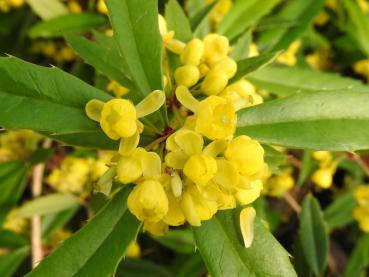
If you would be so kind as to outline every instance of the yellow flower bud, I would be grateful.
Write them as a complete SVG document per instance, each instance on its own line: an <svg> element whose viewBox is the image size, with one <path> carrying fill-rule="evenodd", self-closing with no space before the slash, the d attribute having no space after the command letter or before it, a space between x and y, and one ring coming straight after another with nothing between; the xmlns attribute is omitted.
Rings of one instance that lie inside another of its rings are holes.
<svg viewBox="0 0 369 277"><path fill-rule="evenodd" d="M264 167L264 151L261 145L257 142L246 136L242 135L237 137L230 141L228 146L225 152L225 156L228 160L232 162L237 166L240 173L247 176L251 176L263 171Z"/></svg>
<svg viewBox="0 0 369 277"><path fill-rule="evenodd" d="M256 200L260 195L261 192L263 188L263 184L262 184L261 180L254 180L256 181L252 181L248 182L248 188L237 189L236 195L235 195L238 202L242 205L246 205L250 204Z"/></svg>
<svg viewBox="0 0 369 277"><path fill-rule="evenodd" d="M140 160L133 156L129 156L127 157L121 157L118 162L117 167L117 173L118 181L124 184L132 183L142 176L142 172L143 173Z"/></svg>
<svg viewBox="0 0 369 277"><path fill-rule="evenodd" d="M153 223L154 222L149 222L145 221L144 223L143 230L146 231L155 236L161 236L165 235L168 231L169 229L167 224L162 221L157 222Z"/></svg>
<svg viewBox="0 0 369 277"><path fill-rule="evenodd" d="M265 189L266 194L277 197L284 195L286 192L294 186L294 180L291 176L289 172L287 172L272 177L266 182Z"/></svg>
<svg viewBox="0 0 369 277"><path fill-rule="evenodd" d="M365 232L369 232L369 210L368 208L360 207L361 206L357 207L353 210L353 215L354 219L358 221L360 229Z"/></svg>
<svg viewBox="0 0 369 277"><path fill-rule="evenodd" d="M204 43L200 40L195 38L188 42L183 51L181 54L180 59L182 63L182 64L189 65L197 66L199 65L204 52Z"/></svg>
<svg viewBox="0 0 369 277"><path fill-rule="evenodd" d="M215 63L213 67L211 68L214 70L218 70L222 71L226 73L228 79L230 79L235 76L235 75L237 71L237 64L233 59L229 57L226 57L221 60Z"/></svg>
<svg viewBox="0 0 369 277"><path fill-rule="evenodd" d="M196 155L191 156L184 166L183 172L187 177L197 185L201 186L205 186L214 176L217 171L217 164L214 158L207 155L202 154Z"/></svg>
<svg viewBox="0 0 369 277"><path fill-rule="evenodd" d="M181 55L184 50L186 45L182 42L178 40L174 39L170 39L166 41L165 40L165 45L168 50L178 55Z"/></svg>
<svg viewBox="0 0 369 277"><path fill-rule="evenodd" d="M115 96L119 98L127 94L129 91L130 90L123 86L122 86L118 83L115 81L110 81L107 86L107 90L113 92Z"/></svg>
<svg viewBox="0 0 369 277"><path fill-rule="evenodd" d="M317 170L316 170L312 176L311 178L314 183L320 187L324 189L331 187L333 180L333 173L331 169L329 168L321 168Z"/></svg>
<svg viewBox="0 0 369 277"><path fill-rule="evenodd" d="M165 19L160 13L158 16L159 31L161 35L162 36L166 35L168 33L167 24Z"/></svg>
<svg viewBox="0 0 369 277"><path fill-rule="evenodd" d="M249 50L248 57L254 57L259 55L260 54L258 48L258 47L255 43L251 43L249 47Z"/></svg>
<svg viewBox="0 0 369 277"><path fill-rule="evenodd" d="M255 94L255 87L249 82L245 80L242 80L228 86L220 95L220 96L225 98L229 100L233 103L236 110L240 110L241 109L252 105L252 98Z"/></svg>
<svg viewBox="0 0 369 277"><path fill-rule="evenodd" d="M243 209L240 214L240 225L242 236L244 240L244 244L246 248L250 247L253 241L254 235L254 221L256 216L256 212L254 208L250 207Z"/></svg>
<svg viewBox="0 0 369 277"><path fill-rule="evenodd" d="M196 116L196 120L195 131L207 137L212 140L219 139L225 139L233 135L236 126L237 118L235 111L232 104L224 98L216 96L209 96L198 104L197 110L195 114Z"/></svg>
<svg viewBox="0 0 369 277"><path fill-rule="evenodd" d="M122 137L125 138L129 137L135 134L137 130L137 117L136 110L134 106L130 101L123 99L112 99L104 104L102 109L100 123L101 127L107 136L112 139L116 140Z"/></svg>
<svg viewBox="0 0 369 277"><path fill-rule="evenodd" d="M10 0L9 3L12 7L17 8L21 6L25 3L25 0Z"/></svg>
<svg viewBox="0 0 369 277"><path fill-rule="evenodd" d="M287 50L280 55L278 56L277 61L288 66L292 66L296 64L297 62L296 54L298 50L300 47L300 41L293 41L295 42L291 43Z"/></svg>
<svg viewBox="0 0 369 277"><path fill-rule="evenodd" d="M179 86L181 85L187 87L191 87L197 83L200 77L200 73L198 68L196 66L188 65L187 65L177 68L174 74L174 77L177 85Z"/></svg>
<svg viewBox="0 0 369 277"><path fill-rule="evenodd" d="M207 61L209 64L214 63L222 59L228 55L229 51L229 42L227 38L223 36L216 34L209 34L204 38L204 42L205 48L204 57Z"/></svg>
<svg viewBox="0 0 369 277"><path fill-rule="evenodd" d="M147 180L135 186L133 190L130 194L127 202L129 210L140 220L155 223L159 222L168 212L168 199L165 192L163 186L159 182L152 180Z"/></svg>
<svg viewBox="0 0 369 277"><path fill-rule="evenodd" d="M98 12L105 14L108 14L108 9L106 5L104 0L98 0L97 4L97 8Z"/></svg>
<svg viewBox="0 0 369 277"><path fill-rule="evenodd" d="M204 94L209 95L216 95L223 91L226 86L227 86L228 80L227 74L223 71L221 70L213 69L208 72L208 73L205 77L201 85L201 90Z"/></svg>
<svg viewBox="0 0 369 277"><path fill-rule="evenodd" d="M132 241L134 242L131 242L126 251L125 256L131 258L139 258L141 254L141 250L139 244L138 245L137 241Z"/></svg>
<svg viewBox="0 0 369 277"><path fill-rule="evenodd" d="M69 1L68 4L68 8L71 13L80 13L82 12L82 8L78 2L76 1Z"/></svg>
<svg viewBox="0 0 369 277"><path fill-rule="evenodd" d="M199 65L198 68L200 72L200 78L203 78L210 70L210 68L204 63L203 63Z"/></svg>
<svg viewBox="0 0 369 277"><path fill-rule="evenodd" d="M355 190L354 195L356 199L359 204L359 205L367 207L369 210L369 186L365 185L366 186L362 185L363 186L360 186Z"/></svg>

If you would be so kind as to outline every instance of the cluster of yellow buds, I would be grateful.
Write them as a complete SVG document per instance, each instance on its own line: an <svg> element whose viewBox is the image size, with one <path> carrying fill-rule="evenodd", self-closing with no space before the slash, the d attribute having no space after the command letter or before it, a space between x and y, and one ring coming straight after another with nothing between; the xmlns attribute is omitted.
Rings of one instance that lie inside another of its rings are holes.
<svg viewBox="0 0 369 277"><path fill-rule="evenodd" d="M277 57L277 62L288 66L292 66L296 65L297 61L297 59L296 55L301 45L301 43L299 40L295 40L297 41L292 42L286 50L287 51L285 51Z"/></svg>
<svg viewBox="0 0 369 277"><path fill-rule="evenodd" d="M355 198L358 204L358 205L353 211L353 217L358 221L360 229L365 232L369 232L369 186L365 185L363 185L358 187L354 193Z"/></svg>
<svg viewBox="0 0 369 277"><path fill-rule="evenodd" d="M18 217L16 214L17 214L17 209L12 209L8 214L6 218L4 223L3 228L4 229L14 232L14 233L23 234L27 232L29 223L27 219L25 218Z"/></svg>
<svg viewBox="0 0 369 277"><path fill-rule="evenodd" d="M0 132L0 162L4 162L14 160L23 160L27 159L34 150L36 150L38 144L41 138L41 136L29 130L20 130L18 131L14 130L9 131L4 131Z"/></svg>
<svg viewBox="0 0 369 277"><path fill-rule="evenodd" d="M62 65L66 63L71 62L75 60L76 56L73 50L69 47L63 43L59 42L51 41L36 41L32 46L31 51L32 53L42 55L52 60L58 65Z"/></svg>
<svg viewBox="0 0 369 277"><path fill-rule="evenodd" d="M270 176L264 183L264 188L263 193L270 196L276 197L280 197L287 193L294 185L295 183L294 179L292 176L292 170L288 169L276 174L270 175Z"/></svg>
<svg viewBox="0 0 369 277"><path fill-rule="evenodd" d="M21 7L26 2L23 0L0 0L0 12L6 13L13 9L15 9Z"/></svg>
<svg viewBox="0 0 369 277"><path fill-rule="evenodd" d="M330 152L326 151L317 151L313 153L313 158L319 162L319 167L313 174L311 178L312 181L319 187L323 189L327 189L331 187L333 182L333 176L337 168L338 160L333 160L332 154Z"/></svg>
<svg viewBox="0 0 369 277"><path fill-rule="evenodd" d="M53 169L49 175L46 180L49 185L57 191L64 193L72 193L80 195L89 191L88 185L91 185L102 177L105 172L109 169L108 165L112 157L112 153L106 152L101 155L98 159L90 158L85 158L69 156L64 159L61 163L60 167Z"/></svg>
<svg viewBox="0 0 369 277"><path fill-rule="evenodd" d="M116 166L116 179L123 184L135 184L127 202L129 210L139 219L144 222L144 229L155 235L163 235L170 226L179 226L187 222L194 226L200 226L202 221L210 219L218 210L233 209L237 204L248 205L258 198L263 188L261 179L266 169L264 158L264 150L258 142L244 135L234 137L237 120L236 110L262 102L262 98L256 94L254 86L245 80L231 82L237 71L237 63L229 57L230 47L226 37L215 34L208 35L203 40L193 39L187 43L174 39L174 32L168 32L165 19L159 15L159 25L165 48L178 55L181 65L174 72L175 87L168 97L176 99L174 107L169 104L174 101L168 101L169 110L176 109L180 103L184 118L182 126L160 137L161 147L156 148L157 152L138 147L140 134L145 127L138 119L158 110L165 103L165 94L161 91L153 91L135 107L129 100L119 98L113 99L105 103L95 99L88 102L86 106L86 114L92 119L99 122L102 129L107 136L114 140L121 139ZM253 234L250 227L255 215L253 208L247 208L240 214L241 230L244 237L246 246L250 246ZM202 93L200 100L194 97Z"/></svg>

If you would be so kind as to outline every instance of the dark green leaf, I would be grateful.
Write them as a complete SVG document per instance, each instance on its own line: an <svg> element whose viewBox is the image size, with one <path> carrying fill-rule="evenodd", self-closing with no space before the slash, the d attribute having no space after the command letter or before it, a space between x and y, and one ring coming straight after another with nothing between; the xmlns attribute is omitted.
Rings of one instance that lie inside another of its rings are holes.
<svg viewBox="0 0 369 277"><path fill-rule="evenodd" d="M186 256L186 261L179 266L177 271L176 272L176 277L200 276L203 276L207 271L203 261L200 254L196 253L188 257L188 259Z"/></svg>
<svg viewBox="0 0 369 277"><path fill-rule="evenodd" d="M130 243L135 239L140 228L141 224L128 210L126 204L127 198L130 192L130 188L126 187L115 195L113 199L86 225L74 235L63 243L58 249L45 259L30 273L26 276L30 277L35 276L39 277L41 276L68 277L72 276L105 277L112 275ZM62 270L60 268L62 260Z"/></svg>
<svg viewBox="0 0 369 277"><path fill-rule="evenodd" d="M187 230L173 230L169 231L166 235L162 236L153 237L153 240L154 239L163 245L179 253L186 254L193 254L195 251L195 246L192 232L190 230L186 229Z"/></svg>
<svg viewBox="0 0 369 277"><path fill-rule="evenodd" d="M172 273L171 273L164 267L153 263L153 262L140 259L125 259L119 266L116 272L115 276L118 277L149 277L147 276L154 277L173 277Z"/></svg>
<svg viewBox="0 0 369 277"><path fill-rule="evenodd" d="M265 0L261 1L255 0L249 0L247 1L237 1L233 4L231 9L220 23L218 30L219 33L226 36L231 40L235 38L247 29L256 24L259 19L269 13L281 0Z"/></svg>
<svg viewBox="0 0 369 277"><path fill-rule="evenodd" d="M56 231L61 228L74 216L78 209L78 207L75 207L70 209L53 214L45 215L42 219L42 224L41 228L42 236L43 238L47 238L53 234Z"/></svg>
<svg viewBox="0 0 369 277"><path fill-rule="evenodd" d="M273 173L277 172L280 170L280 166L286 163L288 157L287 156L287 155L274 149L274 148L267 145L263 145L264 150L265 152L264 157L265 161L268 165L269 170Z"/></svg>
<svg viewBox="0 0 369 277"><path fill-rule="evenodd" d="M257 70L262 68L267 65L273 62L276 57L281 53L278 52L276 53L270 53L264 54L257 56L244 59L237 62L237 71L236 75L232 78L230 82L232 83L237 81L243 78L247 75Z"/></svg>
<svg viewBox="0 0 369 277"><path fill-rule="evenodd" d="M175 38L184 42L187 42L192 39L192 33L190 23L182 8L177 1L178 0L168 0L170 1L166 4L165 11L165 18L167 22L169 32L170 31L174 31L175 33Z"/></svg>
<svg viewBox="0 0 369 277"><path fill-rule="evenodd" d="M27 172L27 168L24 162L17 162L9 162L0 164L0 226L1 226L8 213L13 207L17 202L21 196L24 190L26 184Z"/></svg>
<svg viewBox="0 0 369 277"><path fill-rule="evenodd" d="M336 74L319 72L306 69L282 67L273 66L269 66L249 75L247 78L259 87L267 90L279 96L285 96L301 92L310 92L325 91L327 92L340 90L369 92L369 86L363 84L359 81L353 79L342 77Z"/></svg>
<svg viewBox="0 0 369 277"><path fill-rule="evenodd" d="M36 165L40 163L43 163L50 159L54 153L54 149L48 149L40 148L34 151L29 159L29 161L32 165Z"/></svg>
<svg viewBox="0 0 369 277"><path fill-rule="evenodd" d="M302 207L300 218L300 227L299 236L302 249L307 262L312 270L317 275L321 275L324 271L327 263L329 247L329 239L324 220L322 211L321 210L319 204L316 199L311 196L306 196L303 202Z"/></svg>
<svg viewBox="0 0 369 277"><path fill-rule="evenodd" d="M27 239L23 236L21 235L5 229L0 231L0 248L16 248L24 246L28 244L28 243Z"/></svg>
<svg viewBox="0 0 369 277"><path fill-rule="evenodd" d="M27 256L28 254L29 248L30 247L27 246L23 247L13 251L7 255L4 256L0 256L0 276L3 277L9 277L13 276L13 274L17 269L22 262Z"/></svg>
<svg viewBox="0 0 369 277"><path fill-rule="evenodd" d="M259 105L241 110L238 114L238 134L246 134L263 143L298 148L306 148L320 150L352 151L356 150L369 148L369 113L368 109L369 101L369 94L364 92L344 91L327 92L326 91L313 93L299 93L279 100L275 100Z"/></svg>
<svg viewBox="0 0 369 277"><path fill-rule="evenodd" d="M111 96L85 83L73 76L55 67L49 68L34 65L12 57L7 58L0 58L0 125L8 128L31 129L48 135L52 137L74 145L105 148L110 149L115 147L116 143L108 138L102 131L98 123L92 121L85 115L84 108L86 103L92 99L98 99L104 101L111 99Z"/></svg>
<svg viewBox="0 0 369 277"><path fill-rule="evenodd" d="M61 37L63 33L75 33L84 32L101 26L106 24L106 17L100 14L92 13L80 13L78 14L70 14L61 16L51 19L47 21L41 22L35 25L29 30L29 34L30 38L36 38L40 37L45 38L52 38Z"/></svg>
<svg viewBox="0 0 369 277"><path fill-rule="evenodd" d="M233 47L231 54L231 57L237 61L239 61L248 57L249 57L249 53L250 45L252 41L252 35L251 31L249 31L247 32L239 38Z"/></svg>
<svg viewBox="0 0 369 277"><path fill-rule="evenodd" d="M324 211L325 220L331 229L339 228L354 221L352 214L353 210L357 205L356 201L352 193L348 192L339 197L335 198L334 202L327 207Z"/></svg>
<svg viewBox="0 0 369 277"><path fill-rule="evenodd" d="M302 185L303 185L311 174L314 168L314 164L312 158L312 152L308 150L304 150L303 152L302 163L302 167L299 173L297 181L297 184L301 186Z"/></svg>
<svg viewBox="0 0 369 277"><path fill-rule="evenodd" d="M366 274L365 270L369 265L369 234L365 234L358 239L356 243L356 246L351 255L348 261L344 274L345 277L362 276L366 276Z"/></svg>
<svg viewBox="0 0 369 277"><path fill-rule="evenodd" d="M193 32L196 32L197 29L202 23L208 14L217 3L217 1L214 1L214 2L207 5L202 8L194 14L192 18L190 18L190 22L191 28Z"/></svg>
<svg viewBox="0 0 369 277"><path fill-rule="evenodd" d="M234 276L261 276L265 277L280 276L288 277L289 276L297 276L289 260L288 254L285 250L265 228L259 220L256 220L254 228L254 240L250 248L245 248L239 233L239 223L234 217L234 212L237 216L239 213L234 211L222 211L217 213L211 220L203 222L201 227L193 227L195 240L206 265L210 273L213 277Z"/></svg>
<svg viewBox="0 0 369 277"><path fill-rule="evenodd" d="M127 64L133 80L136 86L143 96L147 95L152 91L158 89L162 89L162 40L159 32L158 19L158 6L156 0L146 1L148 0L128 0L124 1L116 0L107 0L106 3L109 10L110 19L114 32L114 37L119 47L120 52Z"/></svg>

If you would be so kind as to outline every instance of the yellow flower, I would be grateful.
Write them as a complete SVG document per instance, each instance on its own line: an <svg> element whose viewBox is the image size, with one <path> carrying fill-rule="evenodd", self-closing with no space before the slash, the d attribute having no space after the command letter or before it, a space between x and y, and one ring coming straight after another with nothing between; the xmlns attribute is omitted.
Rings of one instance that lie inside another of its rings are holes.
<svg viewBox="0 0 369 277"><path fill-rule="evenodd" d="M184 166L183 171L186 176L193 182L197 185L201 186L205 186L214 176L217 171L217 164L214 158L208 155L200 154L192 155L189 159Z"/></svg>
<svg viewBox="0 0 369 277"><path fill-rule="evenodd" d="M73 0L74 1L69 1L68 4L68 8L71 13L80 13L82 12L82 8L80 4L77 1Z"/></svg>
<svg viewBox="0 0 369 277"><path fill-rule="evenodd" d="M368 208L360 207L361 206L357 207L353 210L353 215L354 219L358 221L360 229L365 232L369 232L369 210Z"/></svg>
<svg viewBox="0 0 369 277"><path fill-rule="evenodd" d="M319 168L319 169L315 171L311 178L314 183L320 187L324 189L330 188L332 186L333 180L333 171L331 168L327 167L322 167L324 168Z"/></svg>
<svg viewBox="0 0 369 277"><path fill-rule="evenodd" d="M300 41L293 41L295 42L291 43L287 50L277 57L277 62L284 64L288 66L292 66L296 64L297 62L296 54L301 45Z"/></svg>
<svg viewBox="0 0 369 277"><path fill-rule="evenodd" d="M105 14L108 14L108 9L105 3L105 0L98 0L97 4L96 8L97 7L98 12Z"/></svg>
<svg viewBox="0 0 369 277"><path fill-rule="evenodd" d="M161 221L153 223L154 222L149 222L145 221L144 223L143 230L146 231L155 236L161 236L165 235L168 231L169 230L168 225Z"/></svg>
<svg viewBox="0 0 369 277"><path fill-rule="evenodd" d="M164 216L163 221L165 223L171 226L179 226L184 224L186 220L185 216L182 210L178 199L176 199L174 195L170 192L167 191L168 202L169 204L168 209L168 213Z"/></svg>
<svg viewBox="0 0 369 277"><path fill-rule="evenodd" d="M254 221L256 216L256 212L254 208L250 207L243 209L240 214L240 223L241 231L244 242L245 247L248 248L250 247L253 241L254 235Z"/></svg>
<svg viewBox="0 0 369 277"><path fill-rule="evenodd" d="M141 254L141 250L139 244L138 245L137 241L132 241L134 242L131 242L126 251L125 256L131 258L139 258Z"/></svg>
<svg viewBox="0 0 369 277"><path fill-rule="evenodd" d="M360 186L355 190L354 195L356 199L360 206L367 207L369 211L369 186L365 185L361 185L363 186Z"/></svg>
<svg viewBox="0 0 369 277"><path fill-rule="evenodd" d="M183 193L182 198L180 204L187 221L194 226L200 226L202 220L207 220L211 218L215 214L217 210L217 205L216 201L206 199L202 195L198 189L195 185L188 184L184 192Z"/></svg>
<svg viewBox="0 0 369 277"><path fill-rule="evenodd" d="M247 182L247 187L241 189L237 189L236 195L235 195L238 202L242 205L246 205L250 204L256 200L260 195L261 192L263 188L263 183L259 180L254 180L256 181L251 181Z"/></svg>
<svg viewBox="0 0 369 277"><path fill-rule="evenodd" d="M204 53L204 43L199 39L194 38L196 39L193 39L189 42L187 44L183 50L180 57L181 61L181 63L185 65L189 65L198 66Z"/></svg>
<svg viewBox="0 0 369 277"><path fill-rule="evenodd" d="M129 91L130 90L123 86L122 86L118 83L115 81L110 81L107 86L107 90L113 92L116 97L120 98L128 93Z"/></svg>
<svg viewBox="0 0 369 277"><path fill-rule="evenodd" d="M176 89L176 96L181 104L195 113L195 131L213 140L218 139L225 139L232 136L236 127L237 117L233 105L224 98L217 96L210 96L201 101L196 100L186 87L180 86Z"/></svg>
<svg viewBox="0 0 369 277"><path fill-rule="evenodd" d="M258 47L255 43L251 43L249 47L248 57L254 57L259 55L260 54L258 48Z"/></svg>
<svg viewBox="0 0 369 277"><path fill-rule="evenodd" d="M195 66L191 65L183 65L185 66L178 67L175 72L174 75L175 80L177 85L181 86L190 87L194 86L198 81L200 77L200 73L199 69Z"/></svg>
<svg viewBox="0 0 369 277"><path fill-rule="evenodd" d="M219 0L218 3L217 3L209 14L210 19L216 27L220 22L228 12L232 5L232 0ZM213 0L206 0L207 3L211 3L215 1Z"/></svg>
<svg viewBox="0 0 369 277"><path fill-rule="evenodd" d="M143 125L138 119L146 116L158 110L165 103L165 94L161 91L157 90L150 93L148 96L135 106L129 100L123 99L112 99L105 103L99 100L94 99L89 101L86 105L85 110L88 117L93 120L100 122L100 125L105 134L110 138L114 140L121 139L121 142L119 151L121 155L128 155L135 148L136 148L139 142L139 135L143 130Z"/></svg>
<svg viewBox="0 0 369 277"><path fill-rule="evenodd" d="M294 180L291 175L290 172L283 172L282 174L276 175L272 177L268 180L267 181L264 188L265 189L265 193L271 196L273 196L278 197L283 195L294 186Z"/></svg>
<svg viewBox="0 0 369 277"><path fill-rule="evenodd" d="M229 57L226 57L217 62L212 66L212 70L218 70L223 71L226 75L228 79L230 79L234 77L237 71L237 65L236 61Z"/></svg>
<svg viewBox="0 0 369 277"><path fill-rule="evenodd" d="M361 10L365 13L367 13L369 10L369 3L365 0L357 0L359 6Z"/></svg>
<svg viewBox="0 0 369 277"><path fill-rule="evenodd" d="M263 171L264 167L264 151L261 145L256 141L246 136L242 135L235 138L229 143L224 155L230 161L234 163L242 175L251 176L259 173Z"/></svg>
<svg viewBox="0 0 369 277"><path fill-rule="evenodd" d="M226 86L228 82L228 78L226 73L224 71L217 69L213 69L208 72L203 81L201 85L201 90L204 94L209 95L216 95L220 93Z"/></svg>
<svg viewBox="0 0 369 277"><path fill-rule="evenodd" d="M364 76L365 77L369 80L369 59L363 59L365 60L361 60L355 63L353 66L354 71L359 74Z"/></svg>
<svg viewBox="0 0 369 277"><path fill-rule="evenodd" d="M16 216L17 210L18 209L14 209L10 211L5 220L3 227L3 229L9 230L16 233L20 234L25 232L27 231L28 223L27 219L18 217Z"/></svg>
<svg viewBox="0 0 369 277"><path fill-rule="evenodd" d="M230 50L229 43L228 39L226 37L216 34L208 34L204 39L205 52L204 53L204 59L209 63L207 64L211 65L221 60L227 56Z"/></svg>
<svg viewBox="0 0 369 277"><path fill-rule="evenodd" d="M168 210L168 199L164 190L162 184L157 181L153 180L146 180L136 186L130 194L127 202L129 210L140 220L150 223L156 223L163 219L163 217L167 214Z"/></svg>

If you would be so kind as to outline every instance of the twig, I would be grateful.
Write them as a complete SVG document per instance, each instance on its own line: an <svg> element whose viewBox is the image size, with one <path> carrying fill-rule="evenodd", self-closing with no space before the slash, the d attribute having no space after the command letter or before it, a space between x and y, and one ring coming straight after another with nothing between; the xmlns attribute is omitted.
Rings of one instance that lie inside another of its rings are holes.
<svg viewBox="0 0 369 277"><path fill-rule="evenodd" d="M42 241L41 232L41 218L38 214L32 217L31 224L31 235L32 257L32 267L35 268L42 259L43 257ZM32 194L33 198L39 197L42 193L42 182L45 169L45 165L46 164L42 163L35 166L32 171ZM51 140L47 138L44 142L42 148L49 148L51 145Z"/></svg>
<svg viewBox="0 0 369 277"><path fill-rule="evenodd" d="M353 153L349 153L349 157L353 160L360 166L367 176L369 176L369 167L362 159L358 154L351 152Z"/></svg>
<svg viewBox="0 0 369 277"><path fill-rule="evenodd" d="M301 206L299 204L290 193L285 193L283 197L284 199L294 211L298 214L301 212Z"/></svg>

